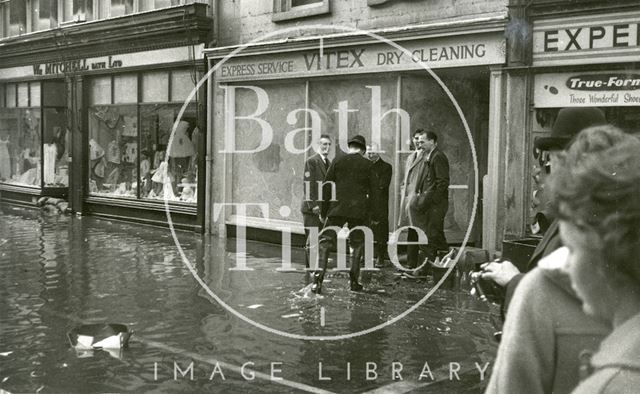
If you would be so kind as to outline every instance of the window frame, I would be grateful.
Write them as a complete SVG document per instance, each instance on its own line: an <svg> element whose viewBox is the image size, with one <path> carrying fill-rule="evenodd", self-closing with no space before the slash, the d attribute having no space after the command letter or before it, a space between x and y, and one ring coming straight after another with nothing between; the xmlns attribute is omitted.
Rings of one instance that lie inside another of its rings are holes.
<svg viewBox="0 0 640 394"><path fill-rule="evenodd" d="M103 78L107 77L110 82L110 99L108 103L93 103L90 97L87 104L88 108L103 107L135 107L137 132L136 142L138 146L136 164L136 176L137 188L135 196L129 196L107 195L99 193L92 193L89 186L91 178L90 170L85 180L87 193L86 197L90 198L95 197L100 197L118 199L129 201L136 201L157 202L157 200L146 195L142 196L143 191L141 187L142 181L140 173L141 169L142 123L143 109L162 105L173 106L177 109L184 103L181 98L174 100L173 94L172 79L174 73L187 71L188 75L194 71L188 67L180 67L167 69L156 69L132 72L125 72L106 75L98 75L92 76L91 80ZM150 75L156 73L166 74L167 80L167 101L144 101L143 96L144 86L143 81L145 75ZM121 75L126 75L130 76L135 75L136 79L137 98L136 102L117 103L115 95L115 79ZM171 200L169 204L181 204L187 206L197 206L197 200L193 201ZM197 111L198 101L197 94L188 105ZM91 81L87 83L88 89L87 95L91 97L94 86ZM88 131L90 139L92 135L91 130ZM85 149L88 149L89 141L87 141ZM197 79L193 81L194 87L197 83Z"/></svg>
<svg viewBox="0 0 640 394"><path fill-rule="evenodd" d="M330 0L322 0L315 4L293 7L291 5L291 0L273 0L272 22L281 22L296 19L326 14L330 13Z"/></svg>
<svg viewBox="0 0 640 394"><path fill-rule="evenodd" d="M42 1L50 1L58 7L55 12L55 16L50 16L50 25L48 29L35 29L33 25L39 23L34 18L34 0L0 0L0 40L32 33L45 31L75 24L98 20L103 20L128 16L143 12L147 12L174 7L178 7L195 3L199 3L210 4L205 0L179 0L179 4L167 7L154 8L142 11L141 0L133 0L133 5L131 13L112 17L111 0L82 0L85 4L85 11L88 4L92 7L91 12L85 12L85 18L79 18L74 15L69 19L65 21L65 12L66 2L74 0L39 0ZM25 3L25 29L17 34L12 34L10 27L10 6L12 1Z"/></svg>

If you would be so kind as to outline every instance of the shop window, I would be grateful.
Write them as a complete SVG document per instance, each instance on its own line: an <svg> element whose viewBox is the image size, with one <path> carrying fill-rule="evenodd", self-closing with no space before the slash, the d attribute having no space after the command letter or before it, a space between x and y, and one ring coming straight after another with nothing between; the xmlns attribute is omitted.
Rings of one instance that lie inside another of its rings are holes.
<svg viewBox="0 0 640 394"><path fill-rule="evenodd" d="M66 22L72 22L70 21L81 22L88 21L93 19L93 0L63 0L63 21Z"/></svg>
<svg viewBox="0 0 640 394"><path fill-rule="evenodd" d="M192 91L195 86L196 82L192 73L186 70L181 71L173 71L171 74L171 102L184 102ZM193 99L195 102L195 95Z"/></svg>
<svg viewBox="0 0 640 394"><path fill-rule="evenodd" d="M41 105L41 87L40 83L31 83L29 84L30 106L33 107L40 107Z"/></svg>
<svg viewBox="0 0 640 394"><path fill-rule="evenodd" d="M146 73L143 75L142 90L143 102L169 102L169 85L168 72L154 72L152 73Z"/></svg>
<svg viewBox="0 0 640 394"><path fill-rule="evenodd" d="M9 108L12 108L17 106L17 96L16 92L17 86L16 84L7 84L5 87L5 106Z"/></svg>
<svg viewBox="0 0 640 394"><path fill-rule="evenodd" d="M438 147L448 156L450 181L449 205L445 220L444 228L449 241L462 239L470 221L474 193L473 189L474 167L469 138L456 109L435 80L416 74L403 76L401 84L401 107L411 115L411 130L419 128L434 131L438 136ZM482 118L488 111L485 103L481 101L483 92L476 83L473 78L456 72L440 77L453 95L467 118L474 122ZM479 123L471 123L472 139L477 153L481 158L486 150L486 145L482 144L483 137L479 132L482 128ZM404 164L409 152L401 154L398 169L400 179L404 178Z"/></svg>
<svg viewBox="0 0 640 394"><path fill-rule="evenodd" d="M329 0L274 0L273 6L272 21L277 22L317 15L325 14L330 12Z"/></svg>
<svg viewBox="0 0 640 394"><path fill-rule="evenodd" d="M177 125L174 139L169 139L183 102L170 103L169 96L178 97L183 94L170 94L169 72L163 71L92 79L90 83L89 134L89 195L115 197L178 201L196 204L197 188L197 148L200 138L200 131L196 126L196 103L190 104ZM177 70L172 80L185 84L185 75L190 75L188 71ZM111 83L113 83L113 102L106 92L111 92ZM139 83L141 90L141 103L137 102ZM195 83L189 79L190 85L189 92Z"/></svg>
<svg viewBox="0 0 640 394"><path fill-rule="evenodd" d="M70 135L66 127L67 123L66 112L64 108L45 108L43 111L43 181L44 186L49 188L58 187L68 187L68 150L70 147Z"/></svg>
<svg viewBox="0 0 640 394"><path fill-rule="evenodd" d="M176 118L182 105L178 104L157 104L153 105L144 105L140 107L141 127L140 172L141 198L164 200L165 196L169 201L181 201L195 204L197 196L197 153L200 136L200 131L196 126L196 104L190 104L185 111L181 119L176 126L176 130L172 140L170 138Z"/></svg>
<svg viewBox="0 0 640 394"><path fill-rule="evenodd" d="M29 105L29 84L27 83L19 83L17 87L17 93L18 97L17 104L18 102L18 107L28 107Z"/></svg>
<svg viewBox="0 0 640 394"><path fill-rule="evenodd" d="M93 195L113 196L133 198L137 198L137 105L124 105L122 106L97 106L89 108L89 193Z"/></svg>
<svg viewBox="0 0 640 394"><path fill-rule="evenodd" d="M287 112L306 107L305 92L305 83L296 81L280 81L271 83L250 84L265 90L268 94L269 104L266 111L258 116L272 126L273 132L272 139L266 148L251 154L229 154L231 163L232 193L231 201L235 203L251 203L257 201L269 201L269 218L303 222L299 207L304 197L303 185L304 153L299 153L287 148L286 139L288 133L295 129L304 127L305 117L303 113L298 113L296 126L292 126L287 121ZM262 134L257 122L235 121L236 150L244 150L255 149L260 145ZM241 88L227 91L234 95L227 98L235 102L235 113L239 116L253 113L259 102L254 91L248 89ZM304 149L305 143L305 132L297 132L292 139L293 145L298 149ZM247 209L247 216L255 218L263 218L263 212L257 207L249 205ZM291 206L291 216L281 217L280 206ZM240 174L252 174L247 177ZM256 179L260 186L256 188Z"/></svg>
<svg viewBox="0 0 640 394"><path fill-rule="evenodd" d="M0 182L24 186L40 187L41 183L41 169L40 110L31 108L17 109L0 108Z"/></svg>
<svg viewBox="0 0 640 394"><path fill-rule="evenodd" d="M131 103L137 103L137 75L124 75L122 76L115 76L113 79L113 86L114 84L113 95L114 95L113 100L114 104Z"/></svg>
<svg viewBox="0 0 640 394"><path fill-rule="evenodd" d="M90 105L98 105L111 104L111 76L107 77L103 77L93 78L90 83Z"/></svg>

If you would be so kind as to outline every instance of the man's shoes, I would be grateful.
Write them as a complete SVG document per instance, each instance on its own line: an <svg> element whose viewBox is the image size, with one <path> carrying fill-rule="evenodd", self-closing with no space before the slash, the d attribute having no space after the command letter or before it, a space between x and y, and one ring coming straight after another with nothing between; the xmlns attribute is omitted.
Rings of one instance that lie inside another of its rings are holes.
<svg viewBox="0 0 640 394"><path fill-rule="evenodd" d="M313 279L314 281L311 287L311 291L316 294L321 294L322 287L322 283L323 279L321 274L317 273L314 273Z"/></svg>
<svg viewBox="0 0 640 394"><path fill-rule="evenodd" d="M383 268L384 266L384 260L379 255L375 260L374 267L377 268Z"/></svg>
<svg viewBox="0 0 640 394"><path fill-rule="evenodd" d="M353 274L352 272L349 273L350 279L350 287L351 291L362 291L363 287L362 285L358 283L358 276Z"/></svg>

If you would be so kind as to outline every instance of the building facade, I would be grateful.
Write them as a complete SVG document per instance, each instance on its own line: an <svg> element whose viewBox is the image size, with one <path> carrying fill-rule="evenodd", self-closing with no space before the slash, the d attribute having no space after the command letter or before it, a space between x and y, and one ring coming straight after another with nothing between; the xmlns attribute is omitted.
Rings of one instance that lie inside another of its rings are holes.
<svg viewBox="0 0 640 394"><path fill-rule="evenodd" d="M507 118L503 120L500 140L495 142L504 146L504 167L499 169L504 180L498 193L505 197L499 201L499 221L502 225L502 238L508 240L539 235L544 229L545 220L540 215L549 215L549 198L544 189L544 180L550 169L546 155L533 150L533 139L549 133L559 109L567 107L600 107L605 113L607 121L629 132L640 132L640 5L634 1L559 1L538 0L530 2L513 1L510 8L511 19L519 25L517 44L511 48L519 62L514 62L504 69L507 88L504 93Z"/></svg>
<svg viewBox="0 0 640 394"><path fill-rule="evenodd" d="M448 156L451 167L450 203L444 229L451 244L466 240L477 246L482 245L485 228L495 235L498 209L487 209L485 201L497 202L500 179L488 172L489 168L500 167L498 151L502 148L490 143L500 131L505 87L502 70L509 62L506 29L509 22L507 2L442 0L409 2L360 0L356 1L292 1L219 3L218 46L205 51L212 74L209 83L210 110L208 156L212 159L207 186L207 227L213 234L234 234L239 225L246 225L247 237L280 242L282 233L303 234L300 207L304 193L303 171L305 159L312 154L313 134L330 134L334 141L330 159L345 153L347 140L358 133L379 144L382 158L393 166L393 175L389 195L389 232L395 231L399 214L400 188L404 175L404 164L410 152L410 136L414 129L422 128L438 133L440 147ZM229 204L245 204L241 209Z"/></svg>
<svg viewBox="0 0 640 394"><path fill-rule="evenodd" d="M164 201L167 197L175 225L181 227L202 230L203 189L197 186L203 182L206 133L206 88L194 91L196 84L206 71L202 51L212 40L212 8L208 2L184 0L11 0L0 3L0 150L0 197L4 201L31 205L39 196L68 196L72 211L153 224L167 223Z"/></svg>

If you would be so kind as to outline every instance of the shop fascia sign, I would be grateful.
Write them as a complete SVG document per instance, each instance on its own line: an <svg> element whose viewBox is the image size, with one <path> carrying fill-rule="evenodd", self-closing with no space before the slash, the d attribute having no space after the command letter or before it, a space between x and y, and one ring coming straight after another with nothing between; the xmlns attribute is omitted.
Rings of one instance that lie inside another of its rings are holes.
<svg viewBox="0 0 640 394"><path fill-rule="evenodd" d="M535 76L534 97L535 107L540 108L572 107L579 106L591 107L614 106L640 106L640 69L628 72L622 71L599 72L589 73L582 72L553 74L540 74Z"/></svg>
<svg viewBox="0 0 640 394"><path fill-rule="evenodd" d="M621 13L547 19L534 21L533 34L533 65L538 66L608 63L636 61L640 58L640 12L627 12Z"/></svg>
<svg viewBox="0 0 640 394"><path fill-rule="evenodd" d="M45 76L55 76L73 73L101 72L117 69L159 64L166 64L203 59L204 43L196 46L186 46L123 54L88 58L41 63L31 65L6 68L0 68L0 80L5 79L23 78Z"/></svg>
<svg viewBox="0 0 640 394"><path fill-rule="evenodd" d="M276 53L264 53L248 56L236 56L225 61L216 72L216 79L221 82L248 80L275 79L340 74L348 74L410 70L422 69L421 61L431 68L438 68L498 64L505 63L505 41L502 35L498 34L482 34L471 36L453 36L411 41L401 41L397 43L407 50L409 54L392 46L380 43L350 47L324 47L296 52Z"/></svg>
<svg viewBox="0 0 640 394"><path fill-rule="evenodd" d="M33 75L37 76L48 75L54 75L95 70L111 69L123 67L123 60L118 60L111 56L106 57L108 58L99 59L101 58L83 59L55 62L50 62L42 64L33 64Z"/></svg>

